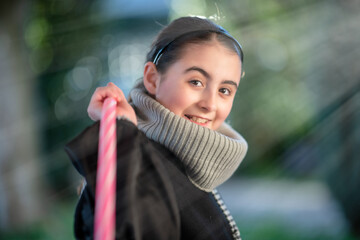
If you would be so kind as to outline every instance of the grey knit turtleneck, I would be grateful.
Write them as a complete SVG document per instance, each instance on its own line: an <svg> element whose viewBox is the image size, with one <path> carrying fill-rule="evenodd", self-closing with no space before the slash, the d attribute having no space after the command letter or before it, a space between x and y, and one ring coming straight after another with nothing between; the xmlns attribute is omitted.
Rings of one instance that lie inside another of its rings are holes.
<svg viewBox="0 0 360 240"><path fill-rule="evenodd" d="M216 131L198 125L176 115L148 95L140 88L135 88L129 93L138 118L138 127L148 138L165 146L177 156L184 164L188 177L193 184L204 191L210 192L229 178L237 168L247 152L247 144L243 137L240 135L228 125L224 124Z"/></svg>

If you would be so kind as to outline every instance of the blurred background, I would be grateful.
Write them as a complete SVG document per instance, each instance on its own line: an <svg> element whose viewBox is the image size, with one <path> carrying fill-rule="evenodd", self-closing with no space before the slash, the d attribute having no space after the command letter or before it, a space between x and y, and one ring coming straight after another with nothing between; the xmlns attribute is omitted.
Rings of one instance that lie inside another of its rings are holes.
<svg viewBox="0 0 360 240"><path fill-rule="evenodd" d="M153 38L163 26L179 16L196 15L208 17L226 28L242 44L245 55L245 76L241 81L231 116L228 120L249 142L249 152L236 174L219 189L236 221L244 240L285 240L360 239L360 27L360 2L356 0L178 0L132 0L61 0L30 0L0 2L0 239L73 239L73 216L77 199L77 188L81 180L64 151L64 145L92 123L85 112L94 89L111 81L128 93L136 80L141 77L146 54Z"/></svg>

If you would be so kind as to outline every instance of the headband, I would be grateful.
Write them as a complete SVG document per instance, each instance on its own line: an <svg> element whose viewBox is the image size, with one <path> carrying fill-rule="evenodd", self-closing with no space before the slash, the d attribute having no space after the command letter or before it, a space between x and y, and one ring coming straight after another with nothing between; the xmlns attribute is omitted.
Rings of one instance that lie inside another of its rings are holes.
<svg viewBox="0 0 360 240"><path fill-rule="evenodd" d="M212 33L217 33L225 36L231 40L232 40L235 45L237 48L240 54L240 58L242 63L243 61L243 53L242 48L239 42L234 38L224 29L220 27L219 29L215 29L199 30L192 31L184 33L176 37L170 41L160 49L157 52L152 62L156 65L157 65L159 60L163 54L167 47L177 40L183 37L188 36L192 34L203 33L211 32Z"/></svg>

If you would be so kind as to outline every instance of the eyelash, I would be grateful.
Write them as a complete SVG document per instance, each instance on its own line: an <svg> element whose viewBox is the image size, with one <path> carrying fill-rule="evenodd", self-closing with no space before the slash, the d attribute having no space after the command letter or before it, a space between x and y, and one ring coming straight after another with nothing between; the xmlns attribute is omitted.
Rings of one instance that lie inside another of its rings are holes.
<svg viewBox="0 0 360 240"><path fill-rule="evenodd" d="M196 84L198 83L202 84L200 85L203 86L202 82L199 80L190 80L189 83L197 87L201 87Z"/></svg>
<svg viewBox="0 0 360 240"><path fill-rule="evenodd" d="M222 88L218 91L228 96L230 96L232 92L231 91L231 90L226 88ZM229 93L224 93L223 90L227 91Z"/></svg>
<svg viewBox="0 0 360 240"><path fill-rule="evenodd" d="M232 92L230 89L226 88L221 88L220 87L219 92L227 96L230 96ZM199 87L203 86L203 83L199 80L190 80L189 83L197 87ZM225 93L226 90L229 93ZM200 82L201 86L198 85Z"/></svg>

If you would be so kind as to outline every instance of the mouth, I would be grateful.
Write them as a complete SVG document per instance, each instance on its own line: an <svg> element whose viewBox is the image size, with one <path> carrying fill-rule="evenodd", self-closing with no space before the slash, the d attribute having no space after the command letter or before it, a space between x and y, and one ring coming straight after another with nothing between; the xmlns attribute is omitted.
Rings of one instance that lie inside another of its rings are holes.
<svg viewBox="0 0 360 240"><path fill-rule="evenodd" d="M197 123L195 124L203 125L203 126L207 124L207 123L211 121L211 120L203 118L196 116L189 115L185 114L185 117L192 122Z"/></svg>

